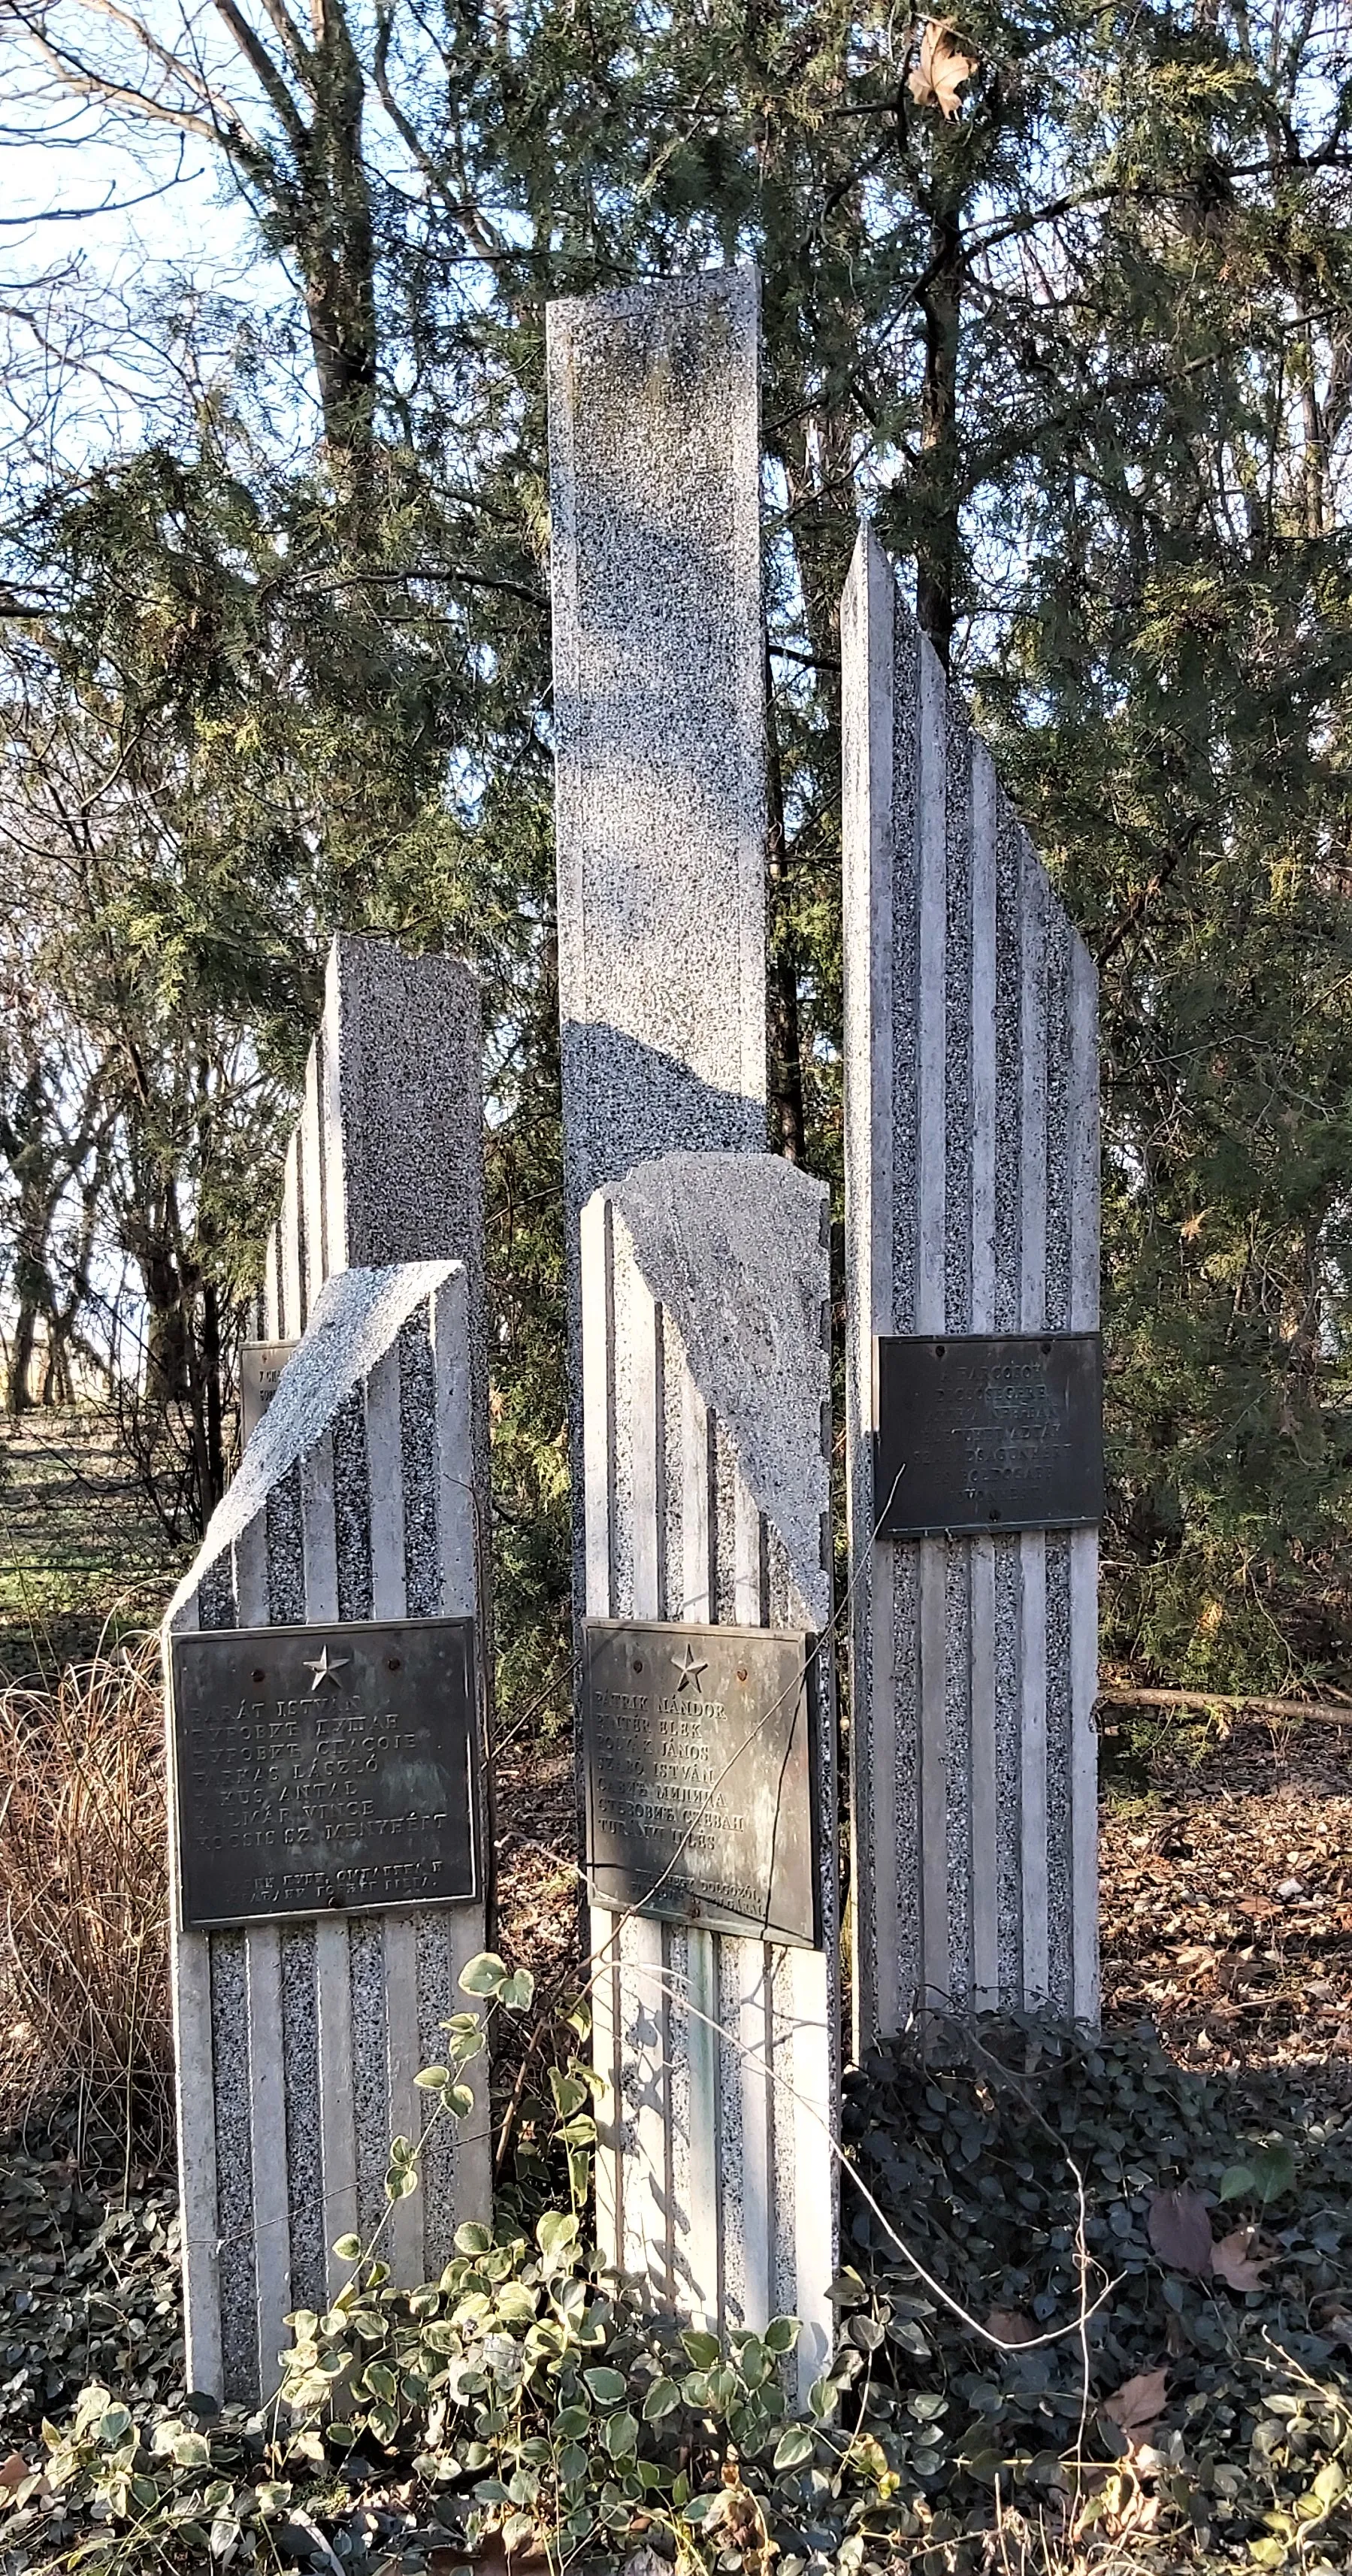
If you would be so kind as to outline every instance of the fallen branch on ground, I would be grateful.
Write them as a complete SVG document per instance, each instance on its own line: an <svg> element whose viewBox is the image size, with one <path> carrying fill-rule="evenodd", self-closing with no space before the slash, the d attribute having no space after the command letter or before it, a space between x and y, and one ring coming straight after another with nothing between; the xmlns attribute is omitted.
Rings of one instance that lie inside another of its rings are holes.
<svg viewBox="0 0 1352 2576"><path fill-rule="evenodd" d="M1352 1705L1263 1696L1227 1694L1213 1691L1107 1685L1100 1687L1098 1705L1222 1709L1263 1717L1302 1718L1323 1723L1352 1724Z"/></svg>

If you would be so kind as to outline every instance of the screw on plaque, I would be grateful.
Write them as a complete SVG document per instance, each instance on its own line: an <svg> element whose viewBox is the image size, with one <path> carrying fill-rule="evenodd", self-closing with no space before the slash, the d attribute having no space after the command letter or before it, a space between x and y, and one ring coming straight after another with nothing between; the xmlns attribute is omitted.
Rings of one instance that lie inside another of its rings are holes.
<svg viewBox="0 0 1352 2576"><path fill-rule="evenodd" d="M401 1669L401 1658L397 1656L392 1656L387 1659L387 1668L391 1673L396 1672Z"/></svg>
<svg viewBox="0 0 1352 2576"><path fill-rule="evenodd" d="M262 1683L265 1678L265 1672L263 1668L255 1668L252 1672L252 1680L255 1684Z"/></svg>
<svg viewBox="0 0 1352 2576"><path fill-rule="evenodd" d="M636 1673L641 1673L643 1669L643 1663L641 1658L634 1658L633 1668Z"/></svg>
<svg viewBox="0 0 1352 2576"><path fill-rule="evenodd" d="M741 1683L745 1683L748 1677L747 1667L737 1667L736 1679Z"/></svg>

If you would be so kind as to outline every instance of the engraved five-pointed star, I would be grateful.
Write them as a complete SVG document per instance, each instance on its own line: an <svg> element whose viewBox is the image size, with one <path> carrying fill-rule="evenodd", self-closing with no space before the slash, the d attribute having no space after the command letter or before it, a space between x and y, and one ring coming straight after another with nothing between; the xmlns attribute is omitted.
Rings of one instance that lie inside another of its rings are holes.
<svg viewBox="0 0 1352 2576"><path fill-rule="evenodd" d="M678 1667L678 1689L683 1689L698 1682L707 1666L706 1662L698 1659L692 1641L687 1641L683 1661Z"/></svg>
<svg viewBox="0 0 1352 2576"><path fill-rule="evenodd" d="M331 1656L326 1643L317 1659L304 1659L304 1668L309 1670L316 1676L311 1686L312 1694L319 1691L325 1681L338 1688L337 1673L350 1662L352 1658Z"/></svg>

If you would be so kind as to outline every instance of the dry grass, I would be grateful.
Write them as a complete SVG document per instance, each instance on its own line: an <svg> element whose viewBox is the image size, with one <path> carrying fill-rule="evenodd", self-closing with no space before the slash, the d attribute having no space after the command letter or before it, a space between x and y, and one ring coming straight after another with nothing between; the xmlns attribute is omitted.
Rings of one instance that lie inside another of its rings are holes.
<svg viewBox="0 0 1352 2576"><path fill-rule="evenodd" d="M63 1669L54 1690L14 1686L0 1693L0 2128L63 2119L71 2126L76 2154L159 2162L172 2144L171 2042L166 1929L166 1835L162 1709L156 1641L151 1638Z"/></svg>

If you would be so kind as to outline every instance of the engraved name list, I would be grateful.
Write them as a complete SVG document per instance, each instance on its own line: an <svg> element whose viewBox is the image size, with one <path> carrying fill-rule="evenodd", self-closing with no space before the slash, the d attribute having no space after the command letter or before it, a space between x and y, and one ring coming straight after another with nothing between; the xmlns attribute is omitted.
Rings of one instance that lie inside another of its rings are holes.
<svg viewBox="0 0 1352 2576"><path fill-rule="evenodd" d="M186 1633L173 1640L172 1688L181 1912L188 1927L318 1912L333 1907L358 1910L469 1898L477 1893L475 1814L475 1665L473 1623L465 1619Z"/></svg>

